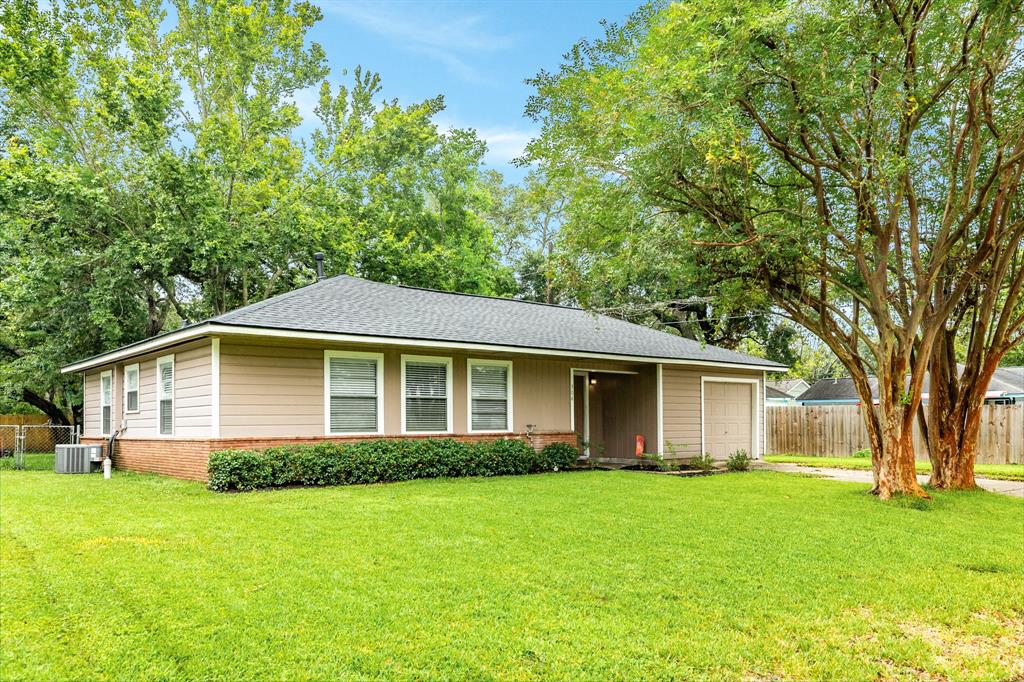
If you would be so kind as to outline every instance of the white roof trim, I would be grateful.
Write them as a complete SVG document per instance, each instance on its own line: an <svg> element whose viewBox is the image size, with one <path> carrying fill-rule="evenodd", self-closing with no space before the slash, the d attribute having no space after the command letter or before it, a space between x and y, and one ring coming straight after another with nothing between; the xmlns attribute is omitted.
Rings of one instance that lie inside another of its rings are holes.
<svg viewBox="0 0 1024 682"><path fill-rule="evenodd" d="M525 355L536 355L621 361L625 362L731 368L758 371L766 370L776 372L784 369L778 366L653 357L566 350L533 348L464 342L358 335L324 332L311 332L287 329L232 325L208 322L173 332L118 350L113 351L68 365L61 369L62 374L82 371L153 351L171 345L214 334L221 336L254 336L293 339L314 340L336 343L368 344L378 346L396 346L496 352Z"/></svg>

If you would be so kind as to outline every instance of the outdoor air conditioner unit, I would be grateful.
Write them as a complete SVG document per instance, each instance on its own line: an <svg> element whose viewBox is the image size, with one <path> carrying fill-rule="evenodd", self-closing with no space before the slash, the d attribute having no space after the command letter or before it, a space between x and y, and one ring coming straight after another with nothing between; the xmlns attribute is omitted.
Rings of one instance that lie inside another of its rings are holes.
<svg viewBox="0 0 1024 682"><path fill-rule="evenodd" d="M98 445L56 445L55 468L55 473L91 473L93 462L99 462L102 458L102 446Z"/></svg>

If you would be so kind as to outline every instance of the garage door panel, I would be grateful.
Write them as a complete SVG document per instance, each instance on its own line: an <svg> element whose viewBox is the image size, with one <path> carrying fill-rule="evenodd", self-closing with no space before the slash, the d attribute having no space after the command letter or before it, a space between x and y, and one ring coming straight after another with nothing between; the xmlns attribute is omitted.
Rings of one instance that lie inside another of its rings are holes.
<svg viewBox="0 0 1024 682"><path fill-rule="evenodd" d="M753 395L752 384L746 383L720 382L706 381L704 387L704 417L705 449L717 460L724 460L732 453L741 449L751 452L753 433L753 423L755 401Z"/></svg>

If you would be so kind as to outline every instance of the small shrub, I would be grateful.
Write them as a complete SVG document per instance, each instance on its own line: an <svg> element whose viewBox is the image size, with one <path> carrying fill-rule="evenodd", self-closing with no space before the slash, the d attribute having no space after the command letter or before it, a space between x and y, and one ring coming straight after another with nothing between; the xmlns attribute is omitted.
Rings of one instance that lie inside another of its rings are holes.
<svg viewBox="0 0 1024 682"><path fill-rule="evenodd" d="M679 466L675 461L669 461L662 455L658 453L643 453L641 456L642 461L649 464L660 471L673 471L678 470Z"/></svg>
<svg viewBox="0 0 1024 682"><path fill-rule="evenodd" d="M731 471L747 471L750 467L752 459L749 455L746 450L740 449L729 455L726 462L727 469Z"/></svg>
<svg viewBox="0 0 1024 682"><path fill-rule="evenodd" d="M715 466L713 457L708 452L695 456L688 461L687 466L690 468L702 471L711 471Z"/></svg>
<svg viewBox="0 0 1024 682"><path fill-rule="evenodd" d="M862 449L854 452L852 456L856 458L871 458L871 449Z"/></svg>
<svg viewBox="0 0 1024 682"><path fill-rule="evenodd" d="M547 444L539 453L536 462L536 471L557 471L567 469L573 467L577 462L581 452L576 448L566 443L558 442Z"/></svg>
<svg viewBox="0 0 1024 682"><path fill-rule="evenodd" d="M327 442L314 445L281 446L259 451L249 450L228 450L211 453L208 464L208 488L219 491L244 491L292 485L345 485L401 481L422 478L513 475L564 469L575 463L578 453L572 446L560 443L548 445L539 453L521 439L505 439L468 444L452 439L377 439L348 444Z"/></svg>

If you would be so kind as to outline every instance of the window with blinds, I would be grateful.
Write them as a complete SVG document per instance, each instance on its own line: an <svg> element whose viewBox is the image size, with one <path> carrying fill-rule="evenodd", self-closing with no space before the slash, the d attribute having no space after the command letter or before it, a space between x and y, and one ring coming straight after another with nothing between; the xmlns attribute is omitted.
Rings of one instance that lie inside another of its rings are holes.
<svg viewBox="0 0 1024 682"><path fill-rule="evenodd" d="M403 358L404 412L404 431L409 432L450 432L449 415L449 394L450 360L407 359Z"/></svg>
<svg viewBox="0 0 1024 682"><path fill-rule="evenodd" d="M471 360L469 366L471 405L470 409L471 431L511 431L510 417L510 381L511 363L476 363Z"/></svg>
<svg viewBox="0 0 1024 682"><path fill-rule="evenodd" d="M112 375L111 371L106 371L101 374L100 380L101 384L101 394L100 398L101 410L101 435L110 435L112 424Z"/></svg>
<svg viewBox="0 0 1024 682"><path fill-rule="evenodd" d="M125 412L137 412L139 409L139 364L125 365L124 372L124 388Z"/></svg>
<svg viewBox="0 0 1024 682"><path fill-rule="evenodd" d="M158 423L159 432L162 435L173 435L174 427L173 407L174 360L172 356L161 358L157 362Z"/></svg>
<svg viewBox="0 0 1024 682"><path fill-rule="evenodd" d="M381 360L377 357L328 356L329 405L329 433L379 433L379 377Z"/></svg>

